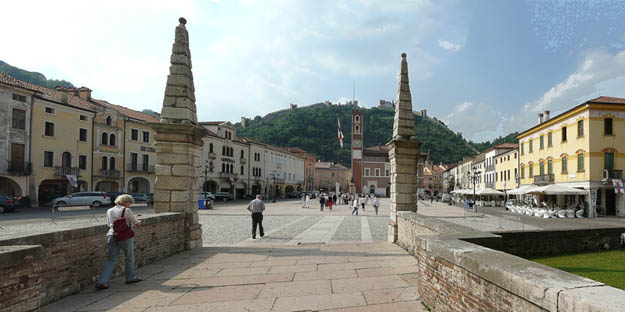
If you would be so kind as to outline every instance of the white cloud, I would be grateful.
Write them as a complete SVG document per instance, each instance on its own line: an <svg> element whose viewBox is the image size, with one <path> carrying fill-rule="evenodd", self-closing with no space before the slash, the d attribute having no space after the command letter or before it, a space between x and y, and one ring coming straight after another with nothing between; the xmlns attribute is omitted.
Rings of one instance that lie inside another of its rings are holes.
<svg viewBox="0 0 625 312"><path fill-rule="evenodd" d="M518 127L515 131L520 131L530 126L535 122L537 113L546 110L550 110L553 116L587 100L600 96L625 97L625 50L612 54L602 50L589 53L580 64L576 70L563 80L548 90L536 100L527 102L514 121L511 126Z"/></svg>
<svg viewBox="0 0 625 312"><path fill-rule="evenodd" d="M448 115L446 123L452 128L462 131L466 137L475 141L480 141L486 139L490 140L498 136L517 131L523 131L536 123L538 113L549 109L552 117L568 109L585 101L601 96L625 97L625 50L613 54L600 50L589 53L580 63L577 69L538 98L524 104L517 113L506 114L496 111L490 104L466 102L456 105Z"/></svg>
<svg viewBox="0 0 625 312"><path fill-rule="evenodd" d="M456 52L460 50L462 46L459 44L455 44L446 40L438 40L438 44L443 48L449 51Z"/></svg>

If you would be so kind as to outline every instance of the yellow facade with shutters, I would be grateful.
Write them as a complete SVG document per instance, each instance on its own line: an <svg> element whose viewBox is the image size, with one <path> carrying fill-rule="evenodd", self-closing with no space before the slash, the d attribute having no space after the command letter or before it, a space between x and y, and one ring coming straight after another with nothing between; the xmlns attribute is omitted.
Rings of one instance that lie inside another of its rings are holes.
<svg viewBox="0 0 625 312"><path fill-rule="evenodd" d="M41 204L48 202L53 198L77 191L86 191L91 189L92 147L92 122L95 112L81 109L62 103L36 98L33 107L31 140L32 148L33 189L30 196ZM66 175L77 175L79 188L75 188L69 185Z"/></svg>
<svg viewBox="0 0 625 312"><path fill-rule="evenodd" d="M625 99L600 97L577 106L561 114L543 122L518 135L520 156L519 171L521 185L535 184L540 185L555 183L588 190L590 195L585 197L588 205L594 204L590 194L596 190L596 210L600 214L625 216L625 201L622 194L614 194L612 179L622 179L622 171L625 167Z"/></svg>
<svg viewBox="0 0 625 312"><path fill-rule="evenodd" d="M519 154L519 150L512 150L505 153L495 156L495 167L497 178L496 177L495 187L497 190L504 191L515 189L518 185L515 178L518 173Z"/></svg>

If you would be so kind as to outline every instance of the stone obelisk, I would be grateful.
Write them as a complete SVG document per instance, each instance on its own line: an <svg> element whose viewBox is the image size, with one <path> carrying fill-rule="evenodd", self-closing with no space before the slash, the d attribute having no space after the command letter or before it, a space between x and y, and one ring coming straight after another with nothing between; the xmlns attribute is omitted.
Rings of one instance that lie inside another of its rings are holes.
<svg viewBox="0 0 625 312"><path fill-rule="evenodd" d="M187 21L181 17L175 31L175 35L170 62L170 73L167 78L160 123L151 123L150 126L156 131L155 140L157 163L155 168L156 174L154 197L154 209L156 213L169 212L181 212L185 214L184 224L185 242L185 248L190 249L202 246L202 231L198 216L198 206L197 201L200 184L197 174L199 165L202 142L202 138L206 133L206 129L197 125L197 118L189 41L189 36L185 26Z"/></svg>
<svg viewBox="0 0 625 312"><path fill-rule="evenodd" d="M405 53L401 54L401 65L395 110L392 139L387 145L391 148L389 152L389 156L391 164L391 203L390 218L388 235L388 241L393 242L397 241L398 232L397 223L397 213L401 211L417 211L417 162L420 144L416 140L414 126L414 115L412 109L412 103L408 75L408 67Z"/></svg>

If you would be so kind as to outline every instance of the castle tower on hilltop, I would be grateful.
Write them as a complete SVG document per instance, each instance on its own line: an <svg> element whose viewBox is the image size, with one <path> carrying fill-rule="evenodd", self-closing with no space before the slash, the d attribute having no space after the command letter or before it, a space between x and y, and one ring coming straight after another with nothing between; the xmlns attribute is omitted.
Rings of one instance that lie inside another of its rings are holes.
<svg viewBox="0 0 625 312"><path fill-rule="evenodd" d="M363 189L363 152L363 110L355 107L352 110L352 121L351 142L352 156L351 163L353 183L356 188L351 192L361 193Z"/></svg>

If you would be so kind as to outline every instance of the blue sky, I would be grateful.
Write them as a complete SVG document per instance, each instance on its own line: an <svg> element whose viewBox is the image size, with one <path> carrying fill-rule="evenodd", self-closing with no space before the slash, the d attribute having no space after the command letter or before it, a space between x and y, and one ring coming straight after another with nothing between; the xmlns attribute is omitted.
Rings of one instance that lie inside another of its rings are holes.
<svg viewBox="0 0 625 312"><path fill-rule="evenodd" d="M18 67L43 73L50 78L62 78L93 89L95 97L139 110L146 108L160 111L175 27L179 16L187 17L190 36L199 120L239 120L241 116L252 117L288 107L289 103L305 105L327 100L344 102L352 97L352 81L356 81L356 98L366 107L376 106L380 99L395 100L401 52L407 52L414 110L427 109L429 114L446 122L450 128L475 141L481 141L528 128L535 123L538 111L550 109L554 115L586 100L601 95L625 97L625 1L368 1L289 1L150 1L114 0L102 3L74 1L12 1L3 8L24 14L6 14L0 22L5 30L0 51L0 59Z"/></svg>

